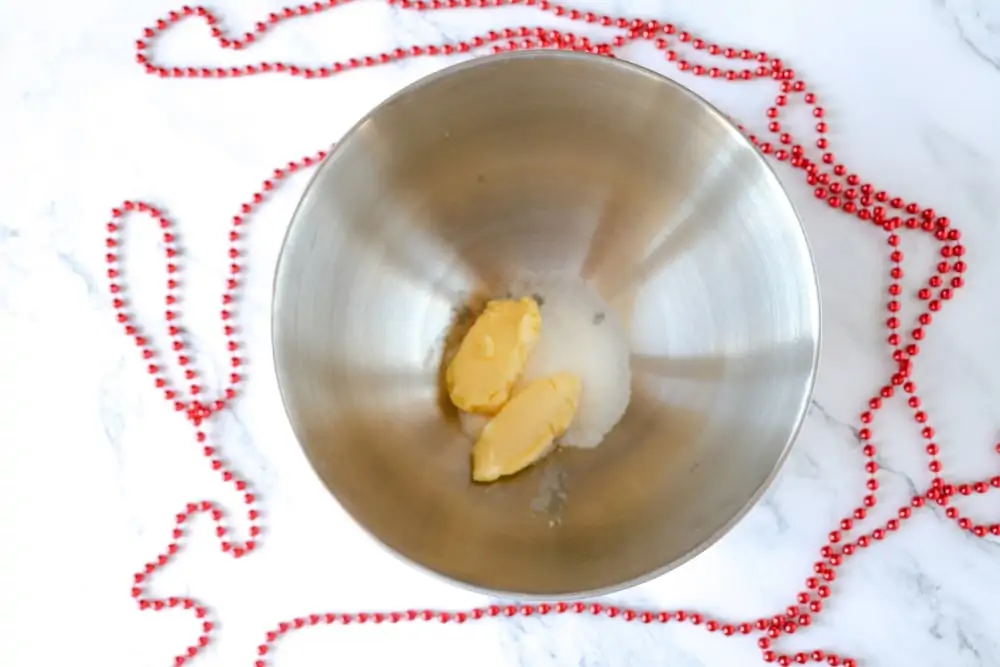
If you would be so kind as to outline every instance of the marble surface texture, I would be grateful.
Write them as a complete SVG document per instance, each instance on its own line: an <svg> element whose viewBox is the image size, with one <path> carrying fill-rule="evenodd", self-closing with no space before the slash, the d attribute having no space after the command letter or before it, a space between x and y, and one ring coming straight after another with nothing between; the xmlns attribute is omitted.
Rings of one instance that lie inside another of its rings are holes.
<svg viewBox="0 0 1000 667"><path fill-rule="evenodd" d="M145 76L133 61L133 43L142 27L174 8L167 0L40 0L0 3L0 628L0 664L10 667L80 663L125 667L166 665L197 629L189 614L140 614L128 593L133 572L164 545L176 510L194 497L236 502L206 469L184 423L153 392L140 360L115 323L104 283L102 228L110 207L128 196L157 201L180 223L188 270L185 312L203 367L214 373L224 360L216 316L224 263L225 225L237 205L276 166L333 142L364 113L399 87L445 65L449 59L421 59L318 82L279 77L218 81L177 81ZM994 447L1000 427L1000 368L996 288L1000 283L1000 6L993 0L780 0L692 2L578 0L581 8L670 19L716 41L768 50L792 64L824 100L839 157L881 186L935 207L962 228L968 249L969 286L944 313L926 342L917 374L938 429L944 463L955 478L972 479L1000 471ZM268 328L270 277L284 227L306 181L296 176L254 219L249 245L248 291L241 313L250 364L246 393L217 429L222 447L265 497L268 532L265 548L242 562L223 557L206 529L156 582L157 590L197 595L217 610L221 631L197 665L252 665L263 633L281 619L320 610L469 606L485 601L399 564L357 529L319 485L293 441L271 372ZM890 366L884 348L885 236L827 209L795 172L778 168L803 216L819 268L824 303L824 350L814 402L794 452L765 500L703 556L660 579L614 597L621 602L695 609L733 619L780 612L794 599L830 529L864 492L855 418ZM902 531L842 567L826 612L784 646L841 650L869 666L1000 666L1000 541L973 539L936 510L923 512ZM753 639L725 639L685 625L643 626L583 618L493 620L464 626L334 627L302 633L280 644L275 664L524 667L753 665L761 660ZM314 65L406 44L454 39L501 25L559 25L559 19L520 8L417 14L362 0L343 9L285 25L245 53L252 61L275 59ZM930 480L917 430L900 409L880 422L882 518ZM151 230L134 228L130 268L141 316L158 324L162 270ZM168 64L235 64L245 55L219 51L202 26L192 21L161 39L157 53ZM761 129L771 83L738 85L682 79L734 117ZM221 0L214 7L239 34L278 7L275 0ZM933 266L931 246L908 235L904 243L915 276ZM962 500L986 520L1000 520L999 495ZM634 48L627 57L678 77L652 50Z"/></svg>

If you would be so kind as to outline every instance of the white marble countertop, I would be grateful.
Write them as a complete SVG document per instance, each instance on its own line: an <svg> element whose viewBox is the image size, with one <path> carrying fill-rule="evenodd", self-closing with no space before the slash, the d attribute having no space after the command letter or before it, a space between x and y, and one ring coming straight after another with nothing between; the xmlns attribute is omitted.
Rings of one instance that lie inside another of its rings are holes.
<svg viewBox="0 0 1000 667"><path fill-rule="evenodd" d="M134 43L142 28L175 7L156 0L0 4L0 628L0 663L13 667L49 664L168 665L199 631L190 613L141 614L129 594L133 572L164 547L178 509L197 497L235 507L236 497L209 473L186 424L154 393L139 357L115 324L103 274L103 229L110 207L128 197L155 201L179 221L187 270L185 314L205 368L225 361L216 320L227 220L273 167L331 144L365 112L401 86L455 59L421 59L315 82L277 76L228 80L165 80L145 75L134 62ZM931 205L961 226L968 251L968 286L943 314L925 344L916 378L932 411L946 469L956 479L982 478L1000 471L994 447L1000 427L996 284L1000 284L1000 122L1000 7L990 0L872 0L675 3L668 18L656 0L579 0L577 7L669 19L709 38L782 56L821 94L839 156L883 187ZM219 630L193 665L253 665L263 635L280 620L324 610L469 607L486 601L397 563L355 527L317 482L292 439L269 366L269 280L284 226L306 181L294 178L253 218L245 303L240 312L249 361L247 390L220 428L219 444L265 499L267 544L248 559L222 557L206 525L154 586L162 594L193 595L211 605ZM781 613L800 589L830 529L864 494L856 417L891 366L884 349L885 236L818 203L799 174L783 165L778 169L803 215L819 267L824 303L824 350L813 408L793 454L766 499L724 539L694 561L652 583L615 596L621 602L698 610L730 619ZM823 615L781 645L782 650L831 649L879 667L1000 665L1000 542L973 538L934 508L841 567ZM646 626L600 619L554 616L484 621L457 628L438 624L320 628L298 634L275 648L277 665L385 664L506 666L757 665L762 657L753 639L716 637L689 625ZM418 13L362 0L344 8L284 25L242 53L220 52L201 25L183 24L158 41L157 56L167 63L224 65L272 59L313 65L408 44L441 42L502 25L563 25L565 21L524 8ZM901 410L880 420L881 519L930 482L919 432ZM681 79L732 115L761 130L772 84L734 85L682 76L651 49L635 48L625 55ZM149 229L135 225L130 268L140 316L157 325L163 269ZM213 6L238 35L278 7L273 0L246 0ZM931 244L908 235L903 241L915 275L934 266ZM987 523L1000 520L996 494L962 501Z"/></svg>

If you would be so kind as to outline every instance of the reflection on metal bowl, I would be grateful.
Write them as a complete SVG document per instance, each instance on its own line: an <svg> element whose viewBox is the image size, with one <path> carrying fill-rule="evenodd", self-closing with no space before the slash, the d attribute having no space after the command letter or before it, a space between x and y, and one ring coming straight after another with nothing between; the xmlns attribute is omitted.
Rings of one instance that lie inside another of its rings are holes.
<svg viewBox="0 0 1000 667"><path fill-rule="evenodd" d="M319 167L294 216L277 266L273 307L274 355L282 397L296 436L322 482L360 526L407 561L478 590L527 597L572 596L605 592L635 584L673 568L713 543L751 507L773 479L804 418L819 357L819 303L815 271L800 221L783 189L763 158L722 115L689 91L650 71L612 59L570 53L526 52L473 60L428 76L381 104L357 125ZM632 400L622 420L596 450L559 450L533 468L491 486L474 485L469 476L470 444L440 388L440 357L458 316L524 271L571 271L587 279L615 309L626 329L631 350Z"/></svg>

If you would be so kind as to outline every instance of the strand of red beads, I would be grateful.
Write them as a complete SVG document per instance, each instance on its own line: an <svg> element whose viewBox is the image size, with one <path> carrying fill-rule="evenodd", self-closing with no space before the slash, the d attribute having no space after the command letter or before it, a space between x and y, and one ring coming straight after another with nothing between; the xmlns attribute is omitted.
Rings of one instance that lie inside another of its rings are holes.
<svg viewBox="0 0 1000 667"><path fill-rule="evenodd" d="M152 40L182 20L194 16L206 23L222 48L240 50L249 46L272 27L294 17L311 15L344 4L349 0L326 0L273 12L238 39L219 28L219 18L204 7L182 7L146 28L136 44L136 61L151 75L178 78L224 78L275 72L305 78L325 78L342 72L422 56L543 48L566 49L613 57L617 48L636 41L648 41L682 72L730 81L772 80L777 89L773 104L765 111L769 141L747 134L761 152L802 172L818 200L884 232L890 260L887 312L888 345L896 370L875 393L859 416L867 489L860 503L831 532L793 604L773 616L741 621L713 619L696 612L636 609L591 602L494 605L461 611L409 610L405 611L316 613L279 622L258 647L255 667L264 667L280 638L297 629L319 625L419 621L457 623L504 615L586 614L644 623L689 623L726 636L755 636L764 662L782 665L814 663L855 667L853 658L819 650L789 654L776 651L776 640L808 626L822 610L839 567L860 550L896 531L927 502L947 506L946 515L975 536L1000 535L1000 524L978 523L951 504L955 495L981 494L1000 486L1000 476L959 484L944 479L934 431L911 376L919 345L936 314L964 284L965 260L960 231L933 210L882 191L838 161L830 148L824 110L804 81L781 60L763 53L711 43L664 21L602 15L543 0L385 0L398 8L418 11L476 7L527 6L574 22L611 30L611 38L603 43L566 31L523 26L496 30L452 44L418 45L312 67L272 61L227 68L166 67L156 63L150 52ZM139 349L156 388L193 425L195 438L212 468L242 495L249 526L246 540L232 538L223 508L206 501L189 503L178 515L168 546L134 575L132 594L141 610L189 609L201 620L201 634L173 660L179 667L194 658L211 642L214 628L208 607L191 597L153 598L147 590L154 575L176 555L195 515L210 514L223 551L239 559L256 549L261 530L256 498L247 481L237 475L208 441L203 426L213 415L230 406L242 381L240 347L232 321L242 271L240 245L247 218L285 178L322 160L326 153L321 151L274 170L231 219L228 254L230 274L221 298L220 316L232 366L228 385L215 397L206 397L186 345L179 310L180 263L173 223L148 203L127 201L113 210L107 228L107 273L117 320ZM179 372L188 384L186 392L169 383L165 363L128 309L121 254L123 219L135 213L143 213L161 227L167 262L166 324ZM871 423L887 400L904 395L929 455L930 485L881 526L861 528L869 510L877 504L878 467ZM923 307L907 332L901 319L903 262L899 235L903 230L924 232L938 241L941 260L916 296ZM814 118L817 136L810 147L798 141L781 124L781 115L798 99Z"/></svg>

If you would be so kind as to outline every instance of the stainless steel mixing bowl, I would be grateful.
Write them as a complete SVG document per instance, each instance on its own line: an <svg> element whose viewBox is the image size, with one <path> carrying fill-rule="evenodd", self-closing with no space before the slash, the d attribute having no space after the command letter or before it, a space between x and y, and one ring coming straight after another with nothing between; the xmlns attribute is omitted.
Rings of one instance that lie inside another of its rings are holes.
<svg viewBox="0 0 1000 667"><path fill-rule="evenodd" d="M359 524L403 559L477 590L524 597L576 596L617 590L663 573L705 549L746 513L774 478L804 418L817 367L820 317L816 273L801 224L786 194L764 159L723 116L694 94L655 73L617 60L569 53L527 52L468 61L422 79L380 105L352 129L316 172L291 222L277 268L273 304L273 344L281 394L295 434L321 481ZM513 478L486 487L470 483L470 447L440 391L440 358L454 322L469 302L502 290L515 270L570 269L590 280L624 320L631 343L632 401L623 419L598 449L561 451Z"/></svg>

